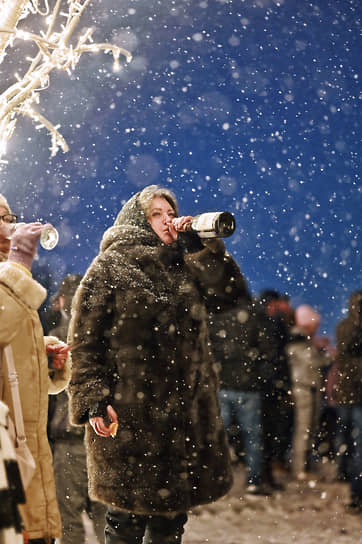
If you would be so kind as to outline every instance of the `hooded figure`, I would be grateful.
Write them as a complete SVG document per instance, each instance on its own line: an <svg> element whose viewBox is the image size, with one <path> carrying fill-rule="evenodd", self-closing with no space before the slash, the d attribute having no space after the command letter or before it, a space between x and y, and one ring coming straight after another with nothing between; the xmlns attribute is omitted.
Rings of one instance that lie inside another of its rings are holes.
<svg viewBox="0 0 362 544"><path fill-rule="evenodd" d="M225 276L225 263L231 260L221 242L211 251L189 234L179 235L172 243L163 242L150 225L149 211L155 195L159 195L177 216L177 204L172 193L151 185L130 199L120 212L113 226L105 232L98 255L90 266L75 296L70 331L72 347L73 369L70 387L70 408L73 424L86 425L86 441L90 496L124 512L145 516L167 516L184 513L193 506L214 501L226 493L233 483L228 448L217 399L218 379L216 366L210 352L205 305L206 296L211 297L232 290L235 284L235 268L231 277ZM106 417L106 405L111 405L117 414L119 427L115 438L99 436L89 424L89 418L100 415ZM120 540L124 542L142 542L142 530L140 540ZM108 535L106 542L119 542ZM161 539L157 542L175 542Z"/></svg>

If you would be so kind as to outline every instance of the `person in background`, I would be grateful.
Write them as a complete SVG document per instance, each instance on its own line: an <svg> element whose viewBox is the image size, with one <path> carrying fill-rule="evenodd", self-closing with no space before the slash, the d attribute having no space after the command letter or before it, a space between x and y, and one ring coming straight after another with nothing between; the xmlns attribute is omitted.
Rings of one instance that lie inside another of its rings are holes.
<svg viewBox="0 0 362 544"><path fill-rule="evenodd" d="M205 300L234 290L235 278L228 275L229 256L225 252L224 244L217 240L201 242L197 234L179 232L192 217L179 217L176 197L168 190L152 184L135 195L123 206L114 224L103 236L99 254L88 269L75 296L69 338L72 346L73 368L69 390L72 423L86 426L86 445L91 497L107 504L105 544L176 544L181 542L188 511L193 506L212 502L227 493L232 484L233 476L226 435L220 413L217 394L219 383L216 364L210 352Z"/></svg>
<svg viewBox="0 0 362 544"><path fill-rule="evenodd" d="M17 216L12 213L6 198L0 195L0 263L0 350L9 345L12 349L19 380L19 388L27 442L36 464L35 474L26 490L26 504L19 507L29 543L35 544L48 544L61 535L61 522L57 504L51 452L47 437L48 392L55 394L64 389L68 382L70 374L70 359L68 346L54 337L44 337L37 310L46 296L45 289L33 279L30 270L43 226L38 222L21 225L12 235L12 228ZM9 408L10 417L14 419L12 403L7 371L3 367L3 385L0 397ZM49 373L47 353L52 357L52 367Z"/></svg>
<svg viewBox="0 0 362 544"><path fill-rule="evenodd" d="M25 496L14 448L8 430L9 423L8 418L8 407L0 400L0 499L0 542L4 544L24 544L23 531L23 527L19 509L19 504L25 504Z"/></svg>
<svg viewBox="0 0 362 544"><path fill-rule="evenodd" d="M337 360L338 376L335 391L336 402L339 408L348 412L345 418L350 420L352 441L350 452L351 457L349 479L351 501L348 507L350 512L361 514L362 510L362 290L352 292L349 299L349 309L347 317L338 324L336 329L337 349Z"/></svg>
<svg viewBox="0 0 362 544"><path fill-rule="evenodd" d="M231 298L228 292L222 293L221 299L217 298L212 298L212 307L208 307L210 314L209 325L211 345L215 359L220 366L220 388L219 397L222 418L228 434L230 443L232 440L232 424L235 423L241 440L244 461L247 469L246 488L248 493L269 495L272 491L262 484L262 455L263 437L262 428L260 383L258 363L255 352L250 345L250 331L254 324L252 318L252 298L245 280L235 262L233 264L235 281L238 285L238 289L234 289ZM240 444L236 445L235 439L235 447L240 451Z"/></svg>
<svg viewBox="0 0 362 544"><path fill-rule="evenodd" d="M295 420L293 436L292 457L292 474L295 479L305 479L307 472L312 470L312 456L316 457L315 443L320 417L320 410L323 384L322 379L322 367L329 365L329 358L321 352L318 346L313 342L321 321L321 317L311 306L304 304L297 307L295 311L295 325L292 330L292 335L287 347L292 380L293 400L295 404Z"/></svg>
<svg viewBox="0 0 362 544"><path fill-rule="evenodd" d="M333 450L337 471L336 476L337 480L345 482L350 480L351 470L350 471L351 457L351 453L353 446L351 415L349 407L343 404L338 404L336 398L336 389L339 381L338 358L337 349L332 362L328 371L326 383L326 393L328 404L335 414L335 425L333 437Z"/></svg>
<svg viewBox="0 0 362 544"><path fill-rule="evenodd" d="M327 364L321 367L322 379L322 394L320 410L319 423L316 439L316 450L319 456L314 460L319 461L321 457L325 457L331 460L335 459L336 415L335 403L331 394L331 379L333 375L332 369L335 363L336 350L329 336L314 336L314 344L321 354L327 360Z"/></svg>
<svg viewBox="0 0 362 544"><path fill-rule="evenodd" d="M288 297L272 289L266 289L261 291L258 298L255 302L254 313L255 326L250 339L251 346L256 352L260 378L260 388L262 396L263 453L263 484L278 491L284 487L275 477L274 466L282 467L283 473L288 471L288 460L293 422L293 410L290 393L291 383L289 366L285 349L289 338L292 313Z"/></svg>
<svg viewBox="0 0 362 544"><path fill-rule="evenodd" d="M94 530L99 543L104 542L104 533L106 508L103 504L89 500L88 492L88 480L86 462L86 454L84 444L84 428L73 426L69 422L68 395L65 391L54 397L55 402L52 415L48 425L49 438L53 446L54 469L57 497L63 525L61 544L85 544L85 530L81 513L86 511L93 524ZM59 309L60 317L57 327L48 333L65 341L67 337L72 300L75 292L81 280L82 276L78 274L69 274L61 282L57 293L52 297L53 305Z"/></svg>

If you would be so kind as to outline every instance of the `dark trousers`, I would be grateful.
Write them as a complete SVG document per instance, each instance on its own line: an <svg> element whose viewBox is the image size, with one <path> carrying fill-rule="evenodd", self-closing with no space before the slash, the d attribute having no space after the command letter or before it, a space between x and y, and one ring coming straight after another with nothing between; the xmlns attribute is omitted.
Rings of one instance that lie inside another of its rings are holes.
<svg viewBox="0 0 362 544"><path fill-rule="evenodd" d="M184 526L187 520L187 513L178 514L173 517L159 516L146 516L127 513L108 507L106 515L105 540L105 544L143 544L176 544L180 544L184 530ZM145 541L142 540L145 535Z"/></svg>
<svg viewBox="0 0 362 544"><path fill-rule="evenodd" d="M42 539L32 539L28 541L29 543L30 544L54 544L55 542L55 540L53 538L51 541Z"/></svg>

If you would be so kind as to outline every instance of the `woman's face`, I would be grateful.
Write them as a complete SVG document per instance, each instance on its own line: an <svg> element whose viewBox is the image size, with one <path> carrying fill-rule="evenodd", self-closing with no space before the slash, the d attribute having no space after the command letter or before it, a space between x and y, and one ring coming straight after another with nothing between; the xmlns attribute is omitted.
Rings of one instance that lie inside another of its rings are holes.
<svg viewBox="0 0 362 544"><path fill-rule="evenodd" d="M172 219L176 217L175 211L173 208L165 198L157 196L153 198L149 215L148 220L152 228L164 244L169 244L177 239L177 233L171 223Z"/></svg>
<svg viewBox="0 0 362 544"><path fill-rule="evenodd" d="M11 226L7 223L5 223L1 218L0 220L0 252L6 255L9 253L10 249L10 244ZM1 206L0 207L0 217L5 215L9 213L7 209Z"/></svg>

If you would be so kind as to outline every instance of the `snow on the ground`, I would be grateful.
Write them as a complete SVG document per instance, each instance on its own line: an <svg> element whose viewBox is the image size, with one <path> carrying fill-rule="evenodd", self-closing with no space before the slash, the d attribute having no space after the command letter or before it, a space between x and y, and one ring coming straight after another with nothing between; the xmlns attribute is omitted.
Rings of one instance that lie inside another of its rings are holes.
<svg viewBox="0 0 362 544"><path fill-rule="evenodd" d="M327 544L362 544L362 515L354 515L346 512L346 506L350 501L348 484L335 481L333 467L328 463L317 476L309 476L308 480L301 482L292 482L288 476L284 476L285 489L274 493L271 497L246 495L245 491L243 470L239 466L235 470L235 482L230 494L213 504L199 507L190 515L182 544Z"/></svg>
<svg viewBox="0 0 362 544"><path fill-rule="evenodd" d="M233 488L227 496L214 503L196 508L190 513L182 544L362 544L362 515L353 515L345 511L350 500L348 484L335 481L334 465L324 462L318 475L310 475L308 480L301 482L293 482L288 475L279 473L276 476L279 481L285 483L284 491L275 492L272 497L245 495L245 473L241 466L235 466L235 480ZM87 535L86 544L97 544L87 517L86 524Z"/></svg>

